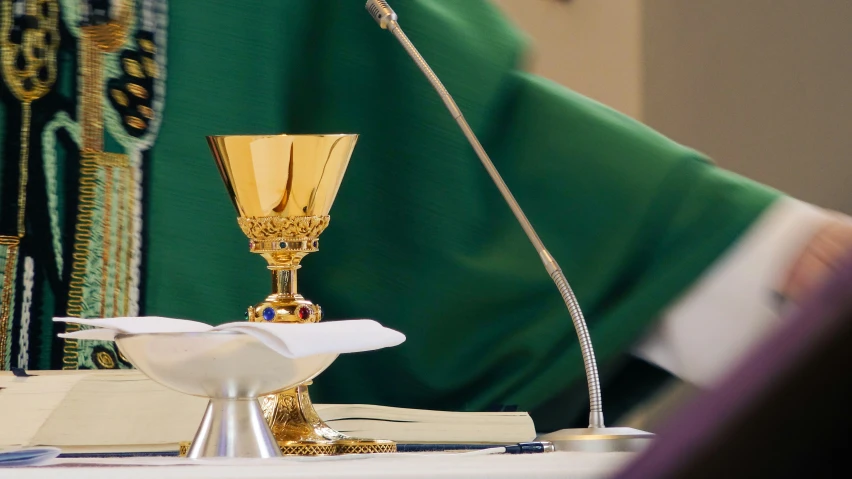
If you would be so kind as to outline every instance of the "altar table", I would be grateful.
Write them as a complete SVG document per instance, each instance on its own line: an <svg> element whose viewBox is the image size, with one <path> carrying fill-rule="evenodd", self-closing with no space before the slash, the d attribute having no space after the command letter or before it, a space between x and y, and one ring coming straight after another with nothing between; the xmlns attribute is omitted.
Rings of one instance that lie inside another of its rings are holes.
<svg viewBox="0 0 852 479"><path fill-rule="evenodd" d="M452 479L459 478L547 478L594 479L611 477L635 455L631 453L581 453L556 452L552 453L521 455L490 455L470 456L442 453L421 454L407 453L355 457L305 458L292 457L262 460L230 460L222 459L193 461L180 458L161 457L68 459L58 458L38 467L12 468L0 468L0 479L114 479L118 477L125 479L264 479L297 478L301 479L348 478Z"/></svg>

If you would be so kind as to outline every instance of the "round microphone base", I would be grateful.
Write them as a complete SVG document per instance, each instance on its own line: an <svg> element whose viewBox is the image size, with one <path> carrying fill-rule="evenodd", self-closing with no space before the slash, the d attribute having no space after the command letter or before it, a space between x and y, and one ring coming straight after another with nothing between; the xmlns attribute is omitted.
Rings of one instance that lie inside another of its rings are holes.
<svg viewBox="0 0 852 479"><path fill-rule="evenodd" d="M552 443L557 451L586 452L636 452L640 451L649 445L655 436L654 434L636 429L624 427L590 428L566 429L538 436L535 441L547 441Z"/></svg>

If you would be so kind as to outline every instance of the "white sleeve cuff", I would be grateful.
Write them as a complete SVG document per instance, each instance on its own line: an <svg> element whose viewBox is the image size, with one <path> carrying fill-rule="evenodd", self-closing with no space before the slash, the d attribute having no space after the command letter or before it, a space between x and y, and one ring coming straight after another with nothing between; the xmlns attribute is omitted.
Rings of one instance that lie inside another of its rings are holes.
<svg viewBox="0 0 852 479"><path fill-rule="evenodd" d="M741 240L724 255L664 313L661 319L633 351L635 355L664 369L684 380L702 387L710 386L734 366L752 347L781 324L774 294L787 271L810 239L830 218L826 212L814 206L789 198L782 198L775 202L746 233Z"/></svg>

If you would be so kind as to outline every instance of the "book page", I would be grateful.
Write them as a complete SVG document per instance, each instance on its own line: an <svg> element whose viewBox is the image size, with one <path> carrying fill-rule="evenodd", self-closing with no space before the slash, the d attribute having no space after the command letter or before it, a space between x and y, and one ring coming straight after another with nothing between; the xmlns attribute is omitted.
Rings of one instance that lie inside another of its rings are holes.
<svg viewBox="0 0 852 479"><path fill-rule="evenodd" d="M31 445L51 445L59 447L76 446L107 446L160 445L175 446L182 441L189 441L194 437L209 400L175 392L156 383L137 371L105 371L89 374L73 387L59 407L44 423L31 441Z"/></svg>
<svg viewBox="0 0 852 479"><path fill-rule="evenodd" d="M324 420L369 419L392 421L423 422L461 422L466 424L475 423L497 424L501 423L514 424L520 424L529 420L529 414L525 412L466 412L414 409L362 404L314 404L316 411Z"/></svg>
<svg viewBox="0 0 852 479"><path fill-rule="evenodd" d="M85 378L87 374L74 371L74 374L44 374L33 372L31 377L16 377L9 372L0 373L0 420L0 446L21 446L28 445L39 430L76 384Z"/></svg>
<svg viewBox="0 0 852 479"><path fill-rule="evenodd" d="M536 435L534 424L527 412L465 412L422 410L359 404L348 405L334 404L316 404L315 408L320 416L331 427L349 436L392 440L402 443L508 443L531 441Z"/></svg>

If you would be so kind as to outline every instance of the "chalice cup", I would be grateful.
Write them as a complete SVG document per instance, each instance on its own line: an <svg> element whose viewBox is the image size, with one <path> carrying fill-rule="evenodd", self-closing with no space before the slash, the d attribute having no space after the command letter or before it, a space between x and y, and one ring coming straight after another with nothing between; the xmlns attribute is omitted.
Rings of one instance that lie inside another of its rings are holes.
<svg viewBox="0 0 852 479"><path fill-rule="evenodd" d="M248 321L298 323L318 322L323 319L323 308L300 295L297 286L297 272L305 255L319 250L319 236L329 224L329 212L340 186L358 137L353 134L281 135L236 135L208 136L207 140L227 190L238 212L238 224L249 240L249 250L262 256L267 262L272 278L272 292L263 301L248 307L245 316ZM351 438L333 429L322 421L311 404L307 382L294 388L260 398L261 408L284 455L325 455L355 453L396 452L396 445L391 441Z"/></svg>

